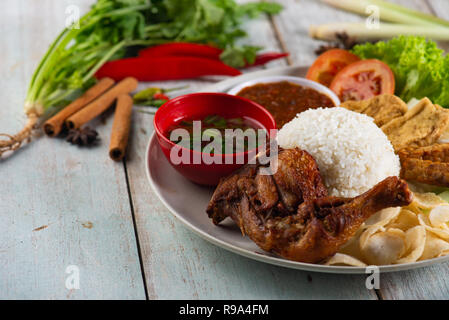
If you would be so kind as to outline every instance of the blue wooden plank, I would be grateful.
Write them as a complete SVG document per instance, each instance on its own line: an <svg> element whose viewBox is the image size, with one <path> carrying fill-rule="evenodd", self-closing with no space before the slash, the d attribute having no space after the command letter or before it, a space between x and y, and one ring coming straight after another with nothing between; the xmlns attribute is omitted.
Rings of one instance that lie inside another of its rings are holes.
<svg viewBox="0 0 449 320"><path fill-rule="evenodd" d="M123 165L110 160L108 156L108 140L112 118L104 125L97 121L96 125L102 140L100 146L90 149L81 149L67 143L63 140L40 137L8 158L0 160L0 266L0 299L144 299L145 295ZM4 75L0 80L3 102L0 111L0 127L2 132L15 132L23 125L22 107L28 82L32 72L49 44L63 27L66 17L65 8L74 1L31 1L22 0L5 3L0 14L0 31L2 35L0 72ZM92 1L75 1L85 11ZM76 281L70 281L79 270L79 289L76 289Z"/></svg>

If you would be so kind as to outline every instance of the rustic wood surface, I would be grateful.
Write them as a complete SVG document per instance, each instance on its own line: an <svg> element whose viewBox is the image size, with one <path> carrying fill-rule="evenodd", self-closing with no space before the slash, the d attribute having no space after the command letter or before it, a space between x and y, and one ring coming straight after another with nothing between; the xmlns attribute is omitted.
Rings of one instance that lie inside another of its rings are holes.
<svg viewBox="0 0 449 320"><path fill-rule="evenodd" d="M413 271L381 275L381 289L376 291L365 289L365 276L330 275L292 270L254 261L223 250L201 239L183 227L168 211L153 192L146 179L144 151L153 130L151 115L135 112L127 160L116 164L108 158L108 139L112 120L110 116L95 123L102 140L97 147L87 150L74 147L59 139L39 138L10 157L0 160L0 266L0 299L274 299L372 299L449 298L449 263ZM13 132L20 128L24 120L21 108L30 76L48 46L65 23L67 5L77 5L84 13L94 0L15 0L3 5L0 15L1 50L0 81L3 103L0 109L0 132ZM320 43L307 37L308 24L335 21L357 21L363 18L324 5L314 0L280 0L286 9L277 17L265 17L246 23L250 43L274 50L286 50L292 54L287 60L269 63L267 67L291 64L310 64L315 57L314 51ZM449 19L449 3L445 0L401 0L396 2ZM66 289L66 282L71 266L79 268L80 289ZM202 88L216 79L163 83L168 87L189 84L191 91Z"/></svg>

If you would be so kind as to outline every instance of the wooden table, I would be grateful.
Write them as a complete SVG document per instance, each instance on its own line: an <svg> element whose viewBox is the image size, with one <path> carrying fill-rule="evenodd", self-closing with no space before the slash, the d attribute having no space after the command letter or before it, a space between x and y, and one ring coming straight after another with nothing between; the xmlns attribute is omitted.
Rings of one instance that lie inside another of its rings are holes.
<svg viewBox="0 0 449 320"><path fill-rule="evenodd" d="M449 263L413 271L381 275L381 290L366 290L364 275L351 276L313 273L287 269L257 262L226 251L208 243L183 227L165 208L151 189L145 175L145 148L153 129L151 115L135 112L127 161L115 163L108 158L108 139L113 117L95 123L102 140L99 146L88 150L75 147L60 139L39 137L10 157L0 160L0 298L7 299L328 299L420 299L449 298ZM0 13L0 32L2 36L0 58L2 104L0 108L0 131L13 133L23 125L22 104L31 75L48 46L63 27L68 14L65 9L72 4L78 5L84 13L93 0L16 0L3 3ZM292 55L284 61L270 63L267 67L291 64L308 65L315 59L314 49L320 44L307 36L308 24L335 21L358 21L361 17L334 9L313 0L282 0L285 10L275 18L263 17L245 24L250 36L248 41L268 49L289 51ZM449 2L445 0L402 0L396 2L449 19ZM186 81L192 90L204 88L211 80L203 79L196 81ZM79 270L79 289L66 286L67 278L75 275ZM180 82L171 82L163 85L171 88Z"/></svg>

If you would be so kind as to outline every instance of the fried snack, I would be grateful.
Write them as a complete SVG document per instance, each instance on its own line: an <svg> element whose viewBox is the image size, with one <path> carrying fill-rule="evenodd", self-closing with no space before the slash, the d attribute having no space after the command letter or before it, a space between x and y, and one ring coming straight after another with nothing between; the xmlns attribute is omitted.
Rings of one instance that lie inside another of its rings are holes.
<svg viewBox="0 0 449 320"><path fill-rule="evenodd" d="M443 256L449 254L449 242L443 240L436 236L431 233L427 233L426 243L425 244L425 248L420 260L424 260Z"/></svg>
<svg viewBox="0 0 449 320"><path fill-rule="evenodd" d="M402 230L394 228L390 228L384 231L382 230L373 234L364 241L360 243L363 257L370 265L386 265L391 264L398 260L406 251L405 234Z"/></svg>
<svg viewBox="0 0 449 320"><path fill-rule="evenodd" d="M426 214L422 213L418 215L418 219L421 225L428 231L436 235L440 238L446 241L449 241L449 229L446 221L441 224L437 225L436 227L432 225L432 221L430 219ZM439 209L435 208L433 208L431 212L432 212Z"/></svg>
<svg viewBox="0 0 449 320"><path fill-rule="evenodd" d="M380 127L394 119L404 115L407 110L407 106L399 97L389 94L382 94L366 100L360 101L349 101L343 102L340 106L355 112L362 113L367 115L373 118L376 125Z"/></svg>
<svg viewBox="0 0 449 320"><path fill-rule="evenodd" d="M448 229L444 226L449 222L449 206L439 206L435 208L429 213L429 221L432 226L438 228L445 227L443 228Z"/></svg>
<svg viewBox="0 0 449 320"><path fill-rule="evenodd" d="M422 226L416 226L407 230L405 233L406 252L403 257L394 263L405 263L414 262L418 260L422 255L424 251L425 247L426 237L426 229Z"/></svg>
<svg viewBox="0 0 449 320"><path fill-rule="evenodd" d="M449 111L437 105L432 104L430 100L424 97L418 104L408 111L402 116L394 119L381 127L381 128L391 141L396 152L407 147L413 147L415 148L427 146L434 144L448 127L449 125Z"/></svg>
<svg viewBox="0 0 449 320"><path fill-rule="evenodd" d="M336 255L329 259L325 264L332 265L344 265L360 267L364 264L376 264L380 265L409 263L449 255L449 204L438 196L432 193L415 193L413 202L405 208L390 208L379 211L364 223L351 241L351 250L346 246L341 248Z"/></svg>
<svg viewBox="0 0 449 320"><path fill-rule="evenodd" d="M350 255L345 254L341 253L337 253L329 259L323 264L328 265L345 265L349 266L366 267L366 264Z"/></svg>
<svg viewBox="0 0 449 320"><path fill-rule="evenodd" d="M401 160L401 172L400 176L404 179L411 181L415 181L432 185L447 187L449 187L449 164L447 163L434 162L427 160L414 159L412 158L410 159Z"/></svg>
<svg viewBox="0 0 449 320"><path fill-rule="evenodd" d="M398 152L401 163L401 178L411 181L415 181L432 185L449 187L449 143L447 144L440 144L424 147L414 149L410 148L405 148Z"/></svg>
<svg viewBox="0 0 449 320"><path fill-rule="evenodd" d="M399 151L398 155L403 158L412 158L424 160L429 160L435 162L449 162L449 143L442 144L435 144L430 146L417 148L405 148Z"/></svg>

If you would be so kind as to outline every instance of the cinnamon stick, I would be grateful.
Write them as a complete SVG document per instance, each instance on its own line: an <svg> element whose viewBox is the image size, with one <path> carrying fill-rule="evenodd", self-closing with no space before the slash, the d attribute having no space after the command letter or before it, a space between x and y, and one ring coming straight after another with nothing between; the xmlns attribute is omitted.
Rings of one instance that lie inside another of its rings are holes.
<svg viewBox="0 0 449 320"><path fill-rule="evenodd" d="M128 140L131 121L132 110L133 104L133 99L127 94L123 94L118 97L117 100L113 124L111 134L109 153L111 159L118 161L124 157L126 150Z"/></svg>
<svg viewBox="0 0 449 320"><path fill-rule="evenodd" d="M112 105L116 98L122 94L126 94L136 89L138 84L138 82L135 78L129 77L124 79L107 91L102 95L77 112L71 116L66 120L66 124L69 129L76 129L80 127L84 124L88 122L99 115L107 109Z"/></svg>
<svg viewBox="0 0 449 320"><path fill-rule="evenodd" d="M58 135L61 131L63 127L65 120L72 115L81 109L94 100L114 85L115 81L110 78L103 78L95 85L89 89L81 96L75 100L51 118L45 122L43 127L44 131L48 136L53 137Z"/></svg>

